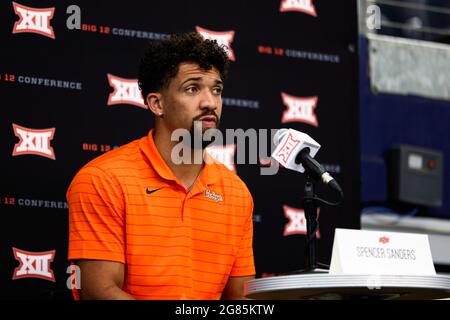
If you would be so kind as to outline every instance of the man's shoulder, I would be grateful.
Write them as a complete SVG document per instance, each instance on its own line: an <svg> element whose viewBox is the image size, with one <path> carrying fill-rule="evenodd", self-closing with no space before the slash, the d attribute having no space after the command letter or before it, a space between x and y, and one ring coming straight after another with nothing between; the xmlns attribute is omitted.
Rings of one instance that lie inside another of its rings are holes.
<svg viewBox="0 0 450 320"><path fill-rule="evenodd" d="M247 196L251 197L251 194L246 184L236 173L226 166L224 164L216 162L214 165L216 169L221 177L221 183L224 185L229 186L236 190L244 195L249 195Z"/></svg>

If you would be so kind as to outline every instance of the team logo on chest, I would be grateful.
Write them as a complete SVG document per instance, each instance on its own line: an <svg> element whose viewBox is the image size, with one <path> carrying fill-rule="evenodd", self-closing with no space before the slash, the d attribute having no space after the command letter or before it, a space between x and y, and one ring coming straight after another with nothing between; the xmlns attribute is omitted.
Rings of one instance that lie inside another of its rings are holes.
<svg viewBox="0 0 450 320"><path fill-rule="evenodd" d="M205 197L209 198L217 202L222 202L223 200L222 196L219 195L213 192L208 189L206 189L205 192Z"/></svg>

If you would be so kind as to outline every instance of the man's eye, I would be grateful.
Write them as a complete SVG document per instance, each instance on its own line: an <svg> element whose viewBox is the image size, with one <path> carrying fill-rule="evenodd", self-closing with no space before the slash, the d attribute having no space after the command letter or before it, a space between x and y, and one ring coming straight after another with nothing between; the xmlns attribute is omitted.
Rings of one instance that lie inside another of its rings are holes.
<svg viewBox="0 0 450 320"><path fill-rule="evenodd" d="M192 86L191 87L187 87L185 90L185 92L190 93L195 93L198 89L196 87Z"/></svg>
<svg viewBox="0 0 450 320"><path fill-rule="evenodd" d="M213 89L213 93L219 95L221 95L223 91L223 88L219 87L217 87Z"/></svg>

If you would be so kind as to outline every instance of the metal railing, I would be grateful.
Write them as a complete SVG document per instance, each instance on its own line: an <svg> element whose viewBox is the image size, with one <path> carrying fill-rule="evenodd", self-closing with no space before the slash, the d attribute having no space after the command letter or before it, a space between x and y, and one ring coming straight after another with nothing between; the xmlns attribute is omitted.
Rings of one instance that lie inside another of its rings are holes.
<svg viewBox="0 0 450 320"><path fill-rule="evenodd" d="M439 42L450 43L450 0L442 1L442 6L430 5L425 0L420 2L409 0L402 1L390 0L358 0L359 22L359 33L366 34L374 33Z"/></svg>

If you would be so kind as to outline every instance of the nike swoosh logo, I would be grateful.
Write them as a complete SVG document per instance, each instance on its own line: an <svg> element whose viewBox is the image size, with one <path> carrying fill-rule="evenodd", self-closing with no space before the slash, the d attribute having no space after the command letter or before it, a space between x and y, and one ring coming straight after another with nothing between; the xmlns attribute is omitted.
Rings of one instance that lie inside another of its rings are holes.
<svg viewBox="0 0 450 320"><path fill-rule="evenodd" d="M161 189L162 189L162 187L160 188L156 188L158 189L151 190L147 188L146 189L146 193L149 195Z"/></svg>

